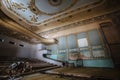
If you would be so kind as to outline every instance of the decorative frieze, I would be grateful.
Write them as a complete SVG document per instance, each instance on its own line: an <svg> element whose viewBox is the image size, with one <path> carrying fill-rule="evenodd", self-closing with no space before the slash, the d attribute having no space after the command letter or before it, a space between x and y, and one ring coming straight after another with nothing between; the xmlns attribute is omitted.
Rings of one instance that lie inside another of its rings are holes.
<svg viewBox="0 0 120 80"><path fill-rule="evenodd" d="M117 13L120 11L118 11L113 13L112 13L99 16L88 19L81 21L80 21L73 23L63 26L52 29L44 32L38 33L43 36L44 35L45 35L58 32L59 31L61 31L73 28L82 26L83 25L89 24L95 22L105 20L107 18L112 18L110 17Z"/></svg>
<svg viewBox="0 0 120 80"><path fill-rule="evenodd" d="M18 39L29 43L35 43L31 41L31 38L18 32L12 30L4 27L3 28L1 24L0 27L0 35L4 35Z"/></svg>

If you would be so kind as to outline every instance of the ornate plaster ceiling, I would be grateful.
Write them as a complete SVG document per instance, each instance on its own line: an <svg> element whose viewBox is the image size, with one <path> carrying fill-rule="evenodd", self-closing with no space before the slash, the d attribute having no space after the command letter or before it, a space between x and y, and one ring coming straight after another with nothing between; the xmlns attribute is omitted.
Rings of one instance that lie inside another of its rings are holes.
<svg viewBox="0 0 120 80"><path fill-rule="evenodd" d="M31 10L31 12L32 10L34 14L35 13L39 15L39 14L50 15L54 15L58 13L63 12L66 10L70 9L72 7L76 4L77 0L31 0L30 3L32 5L29 6Z"/></svg>
<svg viewBox="0 0 120 80"><path fill-rule="evenodd" d="M56 32L58 32L61 34L60 32L64 32L66 30L70 31L69 30L74 28L76 27L80 27L81 25L85 25L94 22L99 21L110 17L106 16L109 14L120 10L120 4L119 6L120 1L116 0L1 0L0 3L1 3L0 5L2 12L3 12L12 19L15 21L13 21L14 23L12 24L19 25L19 27L23 28L22 31L18 30L18 32L24 33L24 31L23 29L27 30L25 35L26 35L32 39L33 41L35 36L38 40L39 43L41 41L39 41L42 37L40 36L46 37L46 35L53 35L46 38L55 38L61 36L58 34L56 36ZM42 41L47 42L49 40L42 39ZM9 24L11 24L11 22L4 20ZM2 21L0 22L5 24L5 22ZM71 32L68 33L71 34ZM30 35L29 33L30 31ZM30 36L31 34L32 36ZM64 35L60 35L62 36ZM55 37L52 37L53 36ZM32 38L33 37L33 40Z"/></svg>
<svg viewBox="0 0 120 80"><path fill-rule="evenodd" d="M57 40L55 39L47 39L33 32L32 31L25 28L20 25L13 20L7 16L0 10L0 35L3 34L1 35L6 35L12 37L22 40L26 42L33 43L39 43L50 44L57 43Z"/></svg>
<svg viewBox="0 0 120 80"><path fill-rule="evenodd" d="M8 12L12 14L10 15L15 15L17 17L21 19L25 22L30 25L39 26L39 24L40 24L46 21L46 20L50 20L51 18L59 16L69 12L74 11L82 7L93 3L103 1L101 0L2 0L2 6L8 11L2 10L6 13ZM11 17L9 14L7 15ZM65 14L64 16L66 16Z"/></svg>

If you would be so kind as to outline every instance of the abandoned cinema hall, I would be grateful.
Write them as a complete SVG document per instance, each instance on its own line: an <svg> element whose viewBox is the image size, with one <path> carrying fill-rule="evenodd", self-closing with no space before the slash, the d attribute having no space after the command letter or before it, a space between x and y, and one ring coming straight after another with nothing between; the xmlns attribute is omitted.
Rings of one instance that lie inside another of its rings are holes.
<svg viewBox="0 0 120 80"><path fill-rule="evenodd" d="M0 0L0 80L120 80L120 0Z"/></svg>

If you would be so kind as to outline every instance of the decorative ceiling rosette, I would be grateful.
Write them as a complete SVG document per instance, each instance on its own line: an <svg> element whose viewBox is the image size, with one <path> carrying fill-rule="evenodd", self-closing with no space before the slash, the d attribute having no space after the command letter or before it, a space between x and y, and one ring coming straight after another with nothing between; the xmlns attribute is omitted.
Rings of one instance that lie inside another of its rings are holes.
<svg viewBox="0 0 120 80"><path fill-rule="evenodd" d="M67 19L63 19L61 18L65 17L81 12L89 9L90 11L93 8L98 6L102 4L106 0L0 0L1 8L2 11L8 16L20 24L24 26L27 25L28 27L28 28L32 26L35 26L36 28L36 30L40 28L37 27L44 26L44 24L54 21L62 19L63 23L65 21L69 21L69 19L65 18Z"/></svg>
<svg viewBox="0 0 120 80"><path fill-rule="evenodd" d="M67 10L73 6L74 6L77 1L78 0L31 0L30 3L32 5L29 6L32 12L34 12L36 14L41 14L54 15L56 14L64 11Z"/></svg>
<svg viewBox="0 0 120 80"><path fill-rule="evenodd" d="M63 0L48 0L51 5L53 6L57 6L61 5L62 1Z"/></svg>

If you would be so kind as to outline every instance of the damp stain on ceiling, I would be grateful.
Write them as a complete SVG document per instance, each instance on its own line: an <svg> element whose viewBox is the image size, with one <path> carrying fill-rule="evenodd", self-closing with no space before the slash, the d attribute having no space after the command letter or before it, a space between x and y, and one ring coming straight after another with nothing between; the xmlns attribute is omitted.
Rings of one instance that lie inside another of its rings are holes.
<svg viewBox="0 0 120 80"><path fill-rule="evenodd" d="M26 22L28 23L26 24L34 25L32 24L37 25L38 25L43 22L57 16L61 16L59 15L66 16L62 14L77 10L78 9L89 4L96 3L94 2L99 2L102 0L2 0L1 3L2 1L2 6L6 8L3 9L5 9L10 13L13 15L14 15L19 18Z"/></svg>

